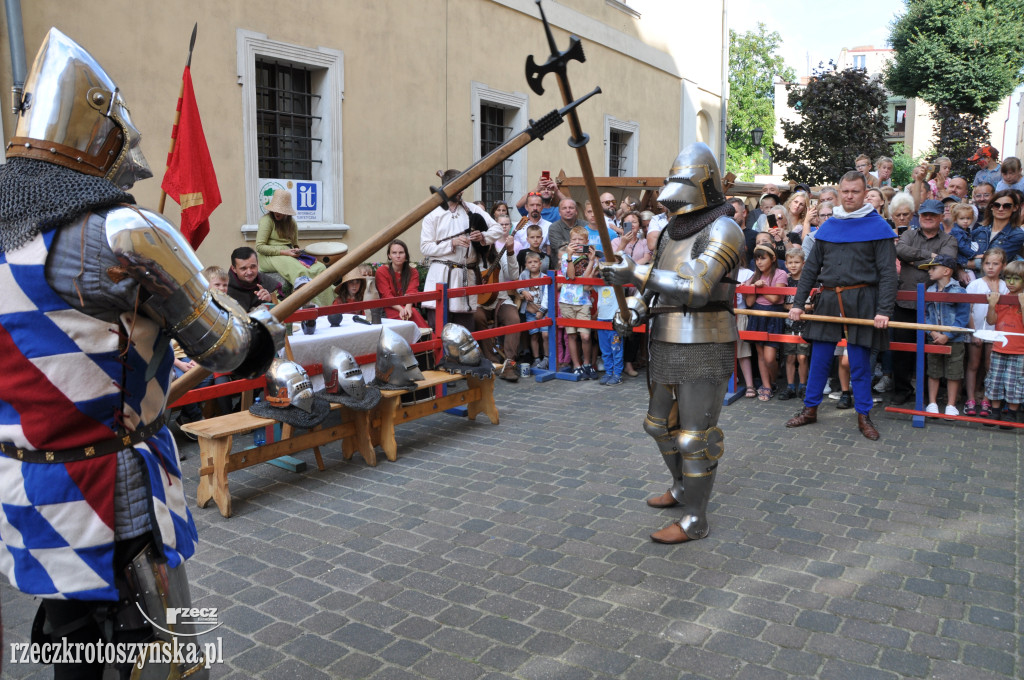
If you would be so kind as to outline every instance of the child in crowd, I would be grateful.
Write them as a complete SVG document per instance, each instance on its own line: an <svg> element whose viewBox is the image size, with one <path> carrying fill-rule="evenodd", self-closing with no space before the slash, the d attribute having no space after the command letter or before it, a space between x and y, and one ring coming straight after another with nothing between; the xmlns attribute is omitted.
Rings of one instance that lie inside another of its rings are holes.
<svg viewBox="0 0 1024 680"><path fill-rule="evenodd" d="M227 296L228 282L228 276L226 271L218 266L211 266L204 269L201 273L208 282L211 288ZM173 378L178 379L197 364L187 356L176 341L172 340L172 349L174 353L173 370ZM180 425L199 421L203 419L202 410L199 403L192 403L181 407L179 415L176 421ZM212 375L205 378L196 388L205 387L214 384ZM194 434L183 433L194 442L197 438Z"/></svg>
<svg viewBox="0 0 1024 680"><path fill-rule="evenodd" d="M1011 422L1019 419L1018 407L1024 398L1024 335L1007 335L1007 344L993 344L990 369L985 381L985 395L992 405L994 418ZM999 293L989 292L986 322L994 325L996 330L1024 334L1024 318L1021 313L1024 308L1024 261L1012 261L1004 267L1004 280L1009 294L1017 296L1019 304L999 305ZM1008 410L1005 414L1001 411L1001 406L1004 399ZM1008 425L1000 428L1010 429Z"/></svg>
<svg viewBox="0 0 1024 680"><path fill-rule="evenodd" d="M334 290L336 297L333 304L343 304L364 301L366 293L367 279L362 275L359 266L345 275L342 282L335 287Z"/></svg>
<svg viewBox="0 0 1024 680"><path fill-rule="evenodd" d="M810 343L784 343L782 347L788 386L779 393L779 400L786 400L796 397L802 398L805 393L809 367ZM799 283L805 261L804 253L801 247L794 247L787 252L785 262L788 273L787 286L795 288ZM785 332L790 335L799 336L804 326L804 322L794 322L789 319L785 319ZM791 309L794 301L794 295L786 295L783 303L785 311Z"/></svg>
<svg viewBox="0 0 1024 680"><path fill-rule="evenodd" d="M967 267L969 261L977 255L972 244L971 229L976 220L975 210L970 204L963 204L953 204L950 210L951 227L949 232L956 239L958 246L958 253L956 259L960 275L961 283L973 281L975 276Z"/></svg>
<svg viewBox="0 0 1024 680"><path fill-rule="evenodd" d="M208 282L211 288L227 295L228 285L228 274L224 269L218 266L211 266L206 268L201 272Z"/></svg>
<svg viewBox="0 0 1024 680"><path fill-rule="evenodd" d="M542 228L537 225L531 225L526 228L528 249L522 249L516 255L521 272L526 270L525 263L526 253L531 252L535 253L541 258L540 271L546 271L550 269L550 260L547 254L543 251L542 246L544 236Z"/></svg>
<svg viewBox="0 0 1024 680"><path fill-rule="evenodd" d="M751 343L741 339L737 341L737 361L746 387L745 392L745 398L755 398L757 394L754 383L751 359L752 353ZM747 329L749 317L744 314L736 314L737 331L742 332ZM737 273L737 280L745 281L754 275L754 271L745 267L740 267ZM736 293L736 309L747 309L743 294ZM745 246L741 262L747 262Z"/></svg>
<svg viewBox="0 0 1024 680"><path fill-rule="evenodd" d="M593 277L597 261L596 250L588 245L589 235L587 229L581 226L575 226L570 231L569 245L563 246L559 254L560 270L562 276L570 280L580 277L584 278ZM589 380L597 377L597 372L590 363L592 346L589 328L566 327L565 331L574 373L579 380ZM559 313L562 318L577 320L591 320L590 287L580 284L568 283L560 285L559 296ZM574 335L579 335L582 352L583 361L581 361L581 348L576 342Z"/></svg>
<svg viewBox="0 0 1024 680"><path fill-rule="evenodd" d="M547 289L546 285L537 285L520 289L523 300L520 307L520 311L525 317L526 322L544 318L547 313ZM544 350L548 345L548 333L547 328L534 328L529 331L532 353L534 358L533 368L544 368ZM544 277L542 269L542 254L533 251L531 242L531 249L523 251L519 254L524 254L525 271L521 272L520 279L527 281Z"/></svg>
<svg viewBox="0 0 1024 680"><path fill-rule="evenodd" d="M966 390L965 415L987 418L993 414L990 402L983 396L978 407L976 400L979 377L983 388L985 376L990 371L992 342L985 342L973 336L967 348L968 354L965 380ZM987 296L991 293L1008 294L1008 288L1000 277L1006 264L1006 252L999 248L992 248L984 253L981 267L982 277L969 283L965 291L969 294L982 294ZM994 326L986 321L988 307L987 303L976 303L972 305L971 327L977 330L993 330Z"/></svg>
<svg viewBox="0 0 1024 680"><path fill-rule="evenodd" d="M1024 173L1022 173L1022 167L1021 160L1016 157L1007 157L1000 166L1001 179L995 188L997 192L1006 189L1015 189L1020 191L1024 191Z"/></svg>
<svg viewBox="0 0 1024 680"><path fill-rule="evenodd" d="M966 334L937 331L930 331L928 337L929 344L946 345L951 349L950 355L930 354L926 355L929 402L925 411L935 414L939 413L937 398L941 378L947 381L947 404L944 411L945 415L960 416L956 403L964 373L964 363ZM919 267L927 270L931 282L926 293L964 293L965 291L953 277L957 270L956 260L948 255L938 255ZM927 301L926 306L926 323L949 326L966 327L969 321L970 305L966 302L945 302Z"/></svg>
<svg viewBox="0 0 1024 680"><path fill-rule="evenodd" d="M621 375L623 368L623 339L614 329L599 329L597 332L601 355L604 364L605 374L600 380L600 384L609 385L617 385L622 383ZM597 320L611 322L618 310L618 304L612 286L602 286L597 288Z"/></svg>
<svg viewBox="0 0 1024 680"><path fill-rule="evenodd" d="M788 279L787 271L778 269L774 247L765 245L757 245L754 250L754 261L757 272L744 283L759 289L767 287L785 287ZM774 397L777 365L778 342L768 341L753 342L758 359L758 365L762 383L758 391L758 400L767 401ZM783 294L772 294L768 295L757 292L745 295L745 301L749 308L756 310L783 312ZM781 334L784 330L783 318L774 317L752 316L746 329L753 332L765 332L771 334Z"/></svg>

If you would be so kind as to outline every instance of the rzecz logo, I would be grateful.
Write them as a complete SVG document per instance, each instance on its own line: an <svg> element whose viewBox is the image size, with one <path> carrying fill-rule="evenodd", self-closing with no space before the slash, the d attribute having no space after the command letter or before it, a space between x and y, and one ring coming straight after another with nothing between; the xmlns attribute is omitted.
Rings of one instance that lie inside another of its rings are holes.
<svg viewBox="0 0 1024 680"><path fill-rule="evenodd" d="M188 626L205 626L206 628L197 632L186 632L182 630L168 630L148 616L141 606L137 603L139 610L147 621L157 629L174 636L195 637L208 633L218 628L222 623L217 620L218 608L176 607L167 607L166 612L166 625L179 627Z"/></svg>

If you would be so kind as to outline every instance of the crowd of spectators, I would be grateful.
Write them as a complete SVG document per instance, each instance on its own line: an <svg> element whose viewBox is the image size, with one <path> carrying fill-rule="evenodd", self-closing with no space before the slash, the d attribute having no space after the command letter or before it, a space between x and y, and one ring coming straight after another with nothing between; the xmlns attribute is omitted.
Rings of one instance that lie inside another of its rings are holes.
<svg viewBox="0 0 1024 680"><path fill-rule="evenodd" d="M892 186L892 159L857 157L856 164L868 186L865 200L893 227L899 290L915 292L922 282L930 292L979 294L992 297L1024 291L1017 269L1024 271L1024 181L1019 158L1011 157L999 162L998 150L987 144L968 160L979 168L973 179L951 174L952 160L940 156L913 169L911 183L904 187ZM1017 341L995 347L967 333L928 332L926 342L950 347L951 353L927 355L925 409L933 413L1015 419L1021 396L1015 387L1024 382ZM837 205L835 187L825 186L815 191L798 184L784 201L776 186L767 184L756 205L737 204L737 216L747 235L748 265L739 281L757 287L771 285L785 261L791 284L799 278L802 260L813 249L816 229L828 219ZM772 350L776 343L764 342L739 351L741 369L756 355L759 370L741 370L748 397L789 399L802 396L807 376L799 371L799 359ZM1017 306L991 303L926 303L925 316L929 323L980 329L1010 330L1019 325L1024 295ZM914 354L888 351L873 356L875 402L887 395L891 404L902 405L914 397ZM844 357L837 357L829 390L841 409L854 407L849 390L849 370ZM918 322L916 300L898 300L892 321ZM741 306L774 310L779 304L773 295L754 294L737 301ZM914 343L917 331L890 328L892 341ZM748 330L778 331L770 323L753 319L743 322ZM940 410L939 401L944 391L946 405ZM776 375L788 375L779 387ZM787 250L797 244L803 250ZM792 306L790 298L782 306Z"/></svg>
<svg viewBox="0 0 1024 680"><path fill-rule="evenodd" d="M596 211L602 212L613 239L613 252L624 252L641 265L651 261L668 216L657 202L641 212L634 198L600 194L601 205L579 204L546 174L512 206L501 200L490 206L466 203L459 194L424 220L419 245L430 267L423 282L404 241L394 239L386 249L387 262L374 268L366 264L314 299L317 305L403 297L444 282L453 287L478 284L489 269L492 281L524 280L524 287L480 304L475 296L452 299L448 317L472 330L542 319L554 303L560 317L609 320L615 305L609 288L568 283L560 287L555 301L547 300L547 287L525 284L553 269L567 279L593 277L602 254ZM950 174L951 160L942 156L913 169L911 183L902 188L892 184L893 159L859 156L855 164L869 186L865 199L893 227L900 291L915 291L920 282L942 291L1003 294L1016 288L1000 278L1001 271L1023 258L1024 181L1019 158L999 159L998 151L986 144L968 160L979 168L972 180ZM789 189L768 182L757 200L731 197L736 219L744 231L748 258L738 281L757 287L796 287L816 234L840 203L836 187L798 184ZM323 270L324 264L305 256L298 244L290 195L277 191L259 226L255 249L243 247L232 252L229 270L211 278L245 309L270 303ZM929 334L929 343L960 345L953 360L936 369L929 360L928 410L936 410L941 384L946 384L946 414L960 413L1000 417L1000 404L1017 405L984 381L992 363L992 346L966 335ZM590 329L570 327L556 330L556 365L583 380L597 379L603 362L602 384L617 385L627 376L636 376L643 357L641 338L602 334L599 342L592 342ZM784 400L801 397L807 382L807 347L799 343L759 342L739 345L739 372L747 397ZM520 376L519 362L547 366L547 328L513 332L482 343L486 357L502 365L499 376L512 382ZM913 355L886 351L873 356L876 394L887 393L892 404L904 404L913 395ZM422 329L433 329L435 310L428 304L401 303L383 308L388 318L414 321ZM792 296L757 294L737 295L737 306L781 312L792 306ZM740 317L737 322L745 329L799 335L801 322ZM834 365L831 390L839 408L850 408L848 364L840 356ZM960 309L950 317L972 327L988 326L988 305L974 304L967 315ZM899 300L892 320L916 322L918 315L914 300ZM893 341L914 342L915 331L891 330ZM933 272L944 268L934 263L951 263L948 280ZM1001 377L1017 369L1003 361L998 365ZM943 318L951 315L937 306L926 313Z"/></svg>

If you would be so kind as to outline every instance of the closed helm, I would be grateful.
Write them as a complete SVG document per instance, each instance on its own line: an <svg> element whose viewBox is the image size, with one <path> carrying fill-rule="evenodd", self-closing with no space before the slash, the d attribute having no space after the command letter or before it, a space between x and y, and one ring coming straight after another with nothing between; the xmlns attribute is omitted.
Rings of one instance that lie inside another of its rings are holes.
<svg viewBox="0 0 1024 680"><path fill-rule="evenodd" d="M392 385L404 385L424 378L408 342L396 333L387 328L383 328L378 343L376 362L376 379L380 382Z"/></svg>
<svg viewBox="0 0 1024 680"><path fill-rule="evenodd" d="M331 348L326 359L323 364L323 372L325 383L325 391L329 394L337 395L343 393L357 400L362 400L366 393L366 386L363 374L351 353L340 348Z"/></svg>
<svg viewBox="0 0 1024 680"><path fill-rule="evenodd" d="M312 385L309 377L304 368L295 362L280 358L275 358L266 374L266 402L275 407L282 408L293 405L308 413L312 411L314 396Z"/></svg>
<svg viewBox="0 0 1024 680"><path fill-rule="evenodd" d="M678 215L724 204L725 196L719 168L710 148L703 143L698 142L684 148L676 158L657 200L665 206L671 215Z"/></svg>
<svg viewBox="0 0 1024 680"><path fill-rule="evenodd" d="M40 160L106 179L122 190L130 188L135 182L153 176L140 148L141 134L131 121L128 108L115 83L95 59L84 49L56 28L51 28L44 40L26 79L24 95L16 103L18 117L14 133L7 147L7 157L22 157Z"/></svg>
<svg viewBox="0 0 1024 680"><path fill-rule="evenodd" d="M442 329L441 338L444 355L456 363L468 366L477 366L482 362L483 358L479 344L469 331L465 327L458 324L448 323Z"/></svg>

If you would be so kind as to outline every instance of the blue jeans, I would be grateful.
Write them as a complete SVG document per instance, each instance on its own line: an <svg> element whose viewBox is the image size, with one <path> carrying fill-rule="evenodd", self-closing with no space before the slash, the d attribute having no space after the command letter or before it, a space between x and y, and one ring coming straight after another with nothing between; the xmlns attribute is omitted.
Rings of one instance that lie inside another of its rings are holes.
<svg viewBox="0 0 1024 680"><path fill-rule="evenodd" d="M620 377L623 369L623 344L621 336L614 330L598 330L597 332L600 349L605 368L606 373L611 376Z"/></svg>

